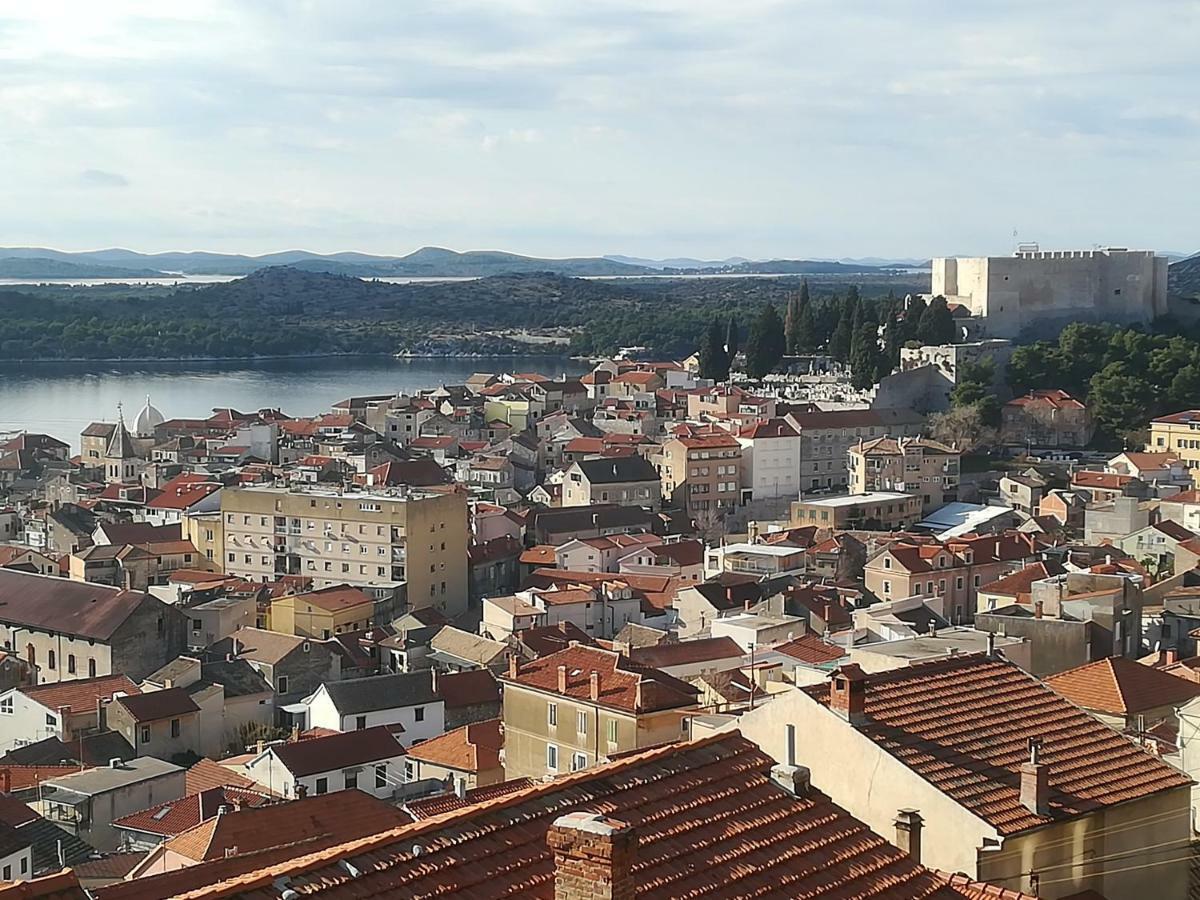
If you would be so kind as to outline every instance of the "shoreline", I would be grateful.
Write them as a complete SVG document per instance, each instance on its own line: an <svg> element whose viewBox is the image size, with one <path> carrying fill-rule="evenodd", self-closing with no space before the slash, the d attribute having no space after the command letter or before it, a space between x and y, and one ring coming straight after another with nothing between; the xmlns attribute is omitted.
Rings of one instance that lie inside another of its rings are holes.
<svg viewBox="0 0 1200 900"><path fill-rule="evenodd" d="M72 358L7 359L0 361L0 370L24 366L99 364L109 365L124 364L179 364L235 362L259 362L316 359L393 359L398 361L436 359L517 359L535 356L563 359L576 359L566 353L457 354L435 353L407 354L375 353L318 353L314 354L295 354L240 356L171 357Z"/></svg>

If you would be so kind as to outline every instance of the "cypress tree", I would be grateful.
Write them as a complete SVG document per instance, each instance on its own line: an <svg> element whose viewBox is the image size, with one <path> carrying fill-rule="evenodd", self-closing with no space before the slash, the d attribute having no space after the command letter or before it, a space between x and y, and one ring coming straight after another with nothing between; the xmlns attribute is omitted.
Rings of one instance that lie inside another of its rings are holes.
<svg viewBox="0 0 1200 900"><path fill-rule="evenodd" d="M810 352L816 349L818 345L814 316L811 303L806 301L802 292L796 332L796 342L795 353Z"/></svg>
<svg viewBox="0 0 1200 900"><path fill-rule="evenodd" d="M726 348L729 365L732 366L740 348L740 331L737 322L736 315L731 314L729 320L726 335Z"/></svg>
<svg viewBox="0 0 1200 900"><path fill-rule="evenodd" d="M745 352L747 373L756 378L761 378L770 373L777 367L786 349L783 324L773 304L768 303L755 321L750 330Z"/></svg>
<svg viewBox="0 0 1200 900"><path fill-rule="evenodd" d="M719 321L714 318L711 322L701 346L699 353L699 374L701 378L712 379L717 382L727 380L730 366L730 361L725 349L724 342Z"/></svg>
<svg viewBox="0 0 1200 900"><path fill-rule="evenodd" d="M785 329L786 349L789 354L797 353L797 340L799 321L797 296L793 294L789 296L786 309L784 329Z"/></svg>

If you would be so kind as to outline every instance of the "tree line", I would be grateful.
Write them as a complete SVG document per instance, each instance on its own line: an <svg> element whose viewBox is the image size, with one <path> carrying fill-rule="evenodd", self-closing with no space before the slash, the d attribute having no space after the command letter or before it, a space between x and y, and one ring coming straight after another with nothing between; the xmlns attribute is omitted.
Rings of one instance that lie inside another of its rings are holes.
<svg viewBox="0 0 1200 900"><path fill-rule="evenodd" d="M782 319L773 301L768 301L755 316L744 347L745 373L757 379L776 370L786 355L798 356L823 353L850 368L852 385L862 390L870 387L899 366L900 349L908 343L941 344L954 342L957 333L952 314L942 296L928 302L913 296L907 303L890 290L885 297L863 298L858 287L851 285L844 296L833 295L818 301L813 299L806 279L787 299ZM737 317L732 314L727 321L721 316L712 317L699 342L700 376L725 381L739 351Z"/></svg>

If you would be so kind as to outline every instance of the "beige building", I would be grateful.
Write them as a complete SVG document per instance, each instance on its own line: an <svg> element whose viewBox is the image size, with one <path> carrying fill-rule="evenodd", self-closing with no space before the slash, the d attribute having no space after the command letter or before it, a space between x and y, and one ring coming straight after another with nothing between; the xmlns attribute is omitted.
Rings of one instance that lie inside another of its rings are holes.
<svg viewBox="0 0 1200 900"><path fill-rule="evenodd" d="M435 607L453 616L465 610L467 601L467 496L453 489L402 488L386 491L293 490L270 487L223 489L221 511L225 545L223 562L226 572L256 581L272 581L285 574L310 576L316 588L345 584L381 587L407 586L408 605L415 608Z"/></svg>
<svg viewBox="0 0 1200 900"><path fill-rule="evenodd" d="M735 727L780 762L808 766L813 782L837 804L880 834L913 835L923 865L1052 900L1091 891L1110 900L1143 900L1146 896L1183 897L1188 891L1191 779L1059 696L1009 661L973 653L867 675L858 665L841 666L826 683L784 693L738 719ZM1185 848L1183 852L1162 852L1167 847ZM897 829L901 817L909 827Z"/></svg>
<svg viewBox="0 0 1200 900"><path fill-rule="evenodd" d="M695 708L697 688L656 670L633 666L617 652L575 644L563 650L520 665L511 655L507 676L501 679L503 690L504 766L506 778L553 776L588 768L617 754L674 741L686 736L687 711Z"/></svg>
<svg viewBox="0 0 1200 900"><path fill-rule="evenodd" d="M909 409L856 409L825 411L814 409L810 412L790 412L785 419L801 436L799 451L799 472L801 497L805 491L843 487L849 484L847 456L850 447L861 441L882 437L917 437L927 428L925 417Z"/></svg>
<svg viewBox="0 0 1200 900"><path fill-rule="evenodd" d="M1124 324L1149 322L1167 312L1167 258L1150 251L1109 248L1097 250L1042 251L1035 245L1024 245L1010 257L960 258L936 258L932 260L931 294L967 307L974 316L983 318L987 337L1015 338L1034 329L1059 327L1073 321L1092 321Z"/></svg>
<svg viewBox="0 0 1200 900"><path fill-rule="evenodd" d="M1159 417L1150 421L1150 437L1145 449L1149 453L1173 452L1192 473L1193 480L1200 478L1200 410L1186 410L1180 412Z"/></svg>
<svg viewBox="0 0 1200 900"><path fill-rule="evenodd" d="M565 471L562 486L562 506L585 506L599 503L658 508L661 503L661 482L655 467L642 456L635 453L627 456L602 457L583 459L573 462Z"/></svg>
<svg viewBox="0 0 1200 900"><path fill-rule="evenodd" d="M1078 449L1087 445L1095 432L1091 414L1083 403L1062 390L1048 389L1031 391L1006 403L1002 409L1001 439L1006 445L1034 448L1055 448Z"/></svg>
<svg viewBox="0 0 1200 900"><path fill-rule="evenodd" d="M882 530L897 530L916 523L922 518L922 503L919 495L891 491L876 491L792 502L791 507L791 527L802 527L810 525L837 530L863 528Z"/></svg>
<svg viewBox="0 0 1200 900"><path fill-rule="evenodd" d="M693 518L720 517L737 506L740 498L741 472L741 445L733 435L715 428L672 437L663 443L659 468L662 484L662 496L685 507Z"/></svg>
<svg viewBox="0 0 1200 900"><path fill-rule="evenodd" d="M879 438L869 441L861 441L848 451L851 494L863 494L875 491L895 491L920 496L923 512L930 512L957 500L960 454L956 449L932 440L919 438Z"/></svg>
<svg viewBox="0 0 1200 900"><path fill-rule="evenodd" d="M282 633L325 640L342 633L365 630L372 624L375 601L358 588L348 585L340 585L275 599L271 604L269 624L271 630Z"/></svg>

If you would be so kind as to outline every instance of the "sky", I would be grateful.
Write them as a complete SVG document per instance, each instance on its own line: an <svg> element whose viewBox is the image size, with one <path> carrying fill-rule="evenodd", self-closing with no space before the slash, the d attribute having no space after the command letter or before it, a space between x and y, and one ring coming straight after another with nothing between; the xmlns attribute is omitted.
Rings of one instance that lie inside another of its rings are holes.
<svg viewBox="0 0 1200 900"><path fill-rule="evenodd" d="M1019 240L1057 249L1111 245L1189 252L1200 248L1200 1L1146 0L1137 4L1075 0L889 0L614 0L434 0L244 0L236 3L201 0L0 0L0 245L260 253L293 248L402 254L426 245L535 254L790 258L1008 253Z"/></svg>

